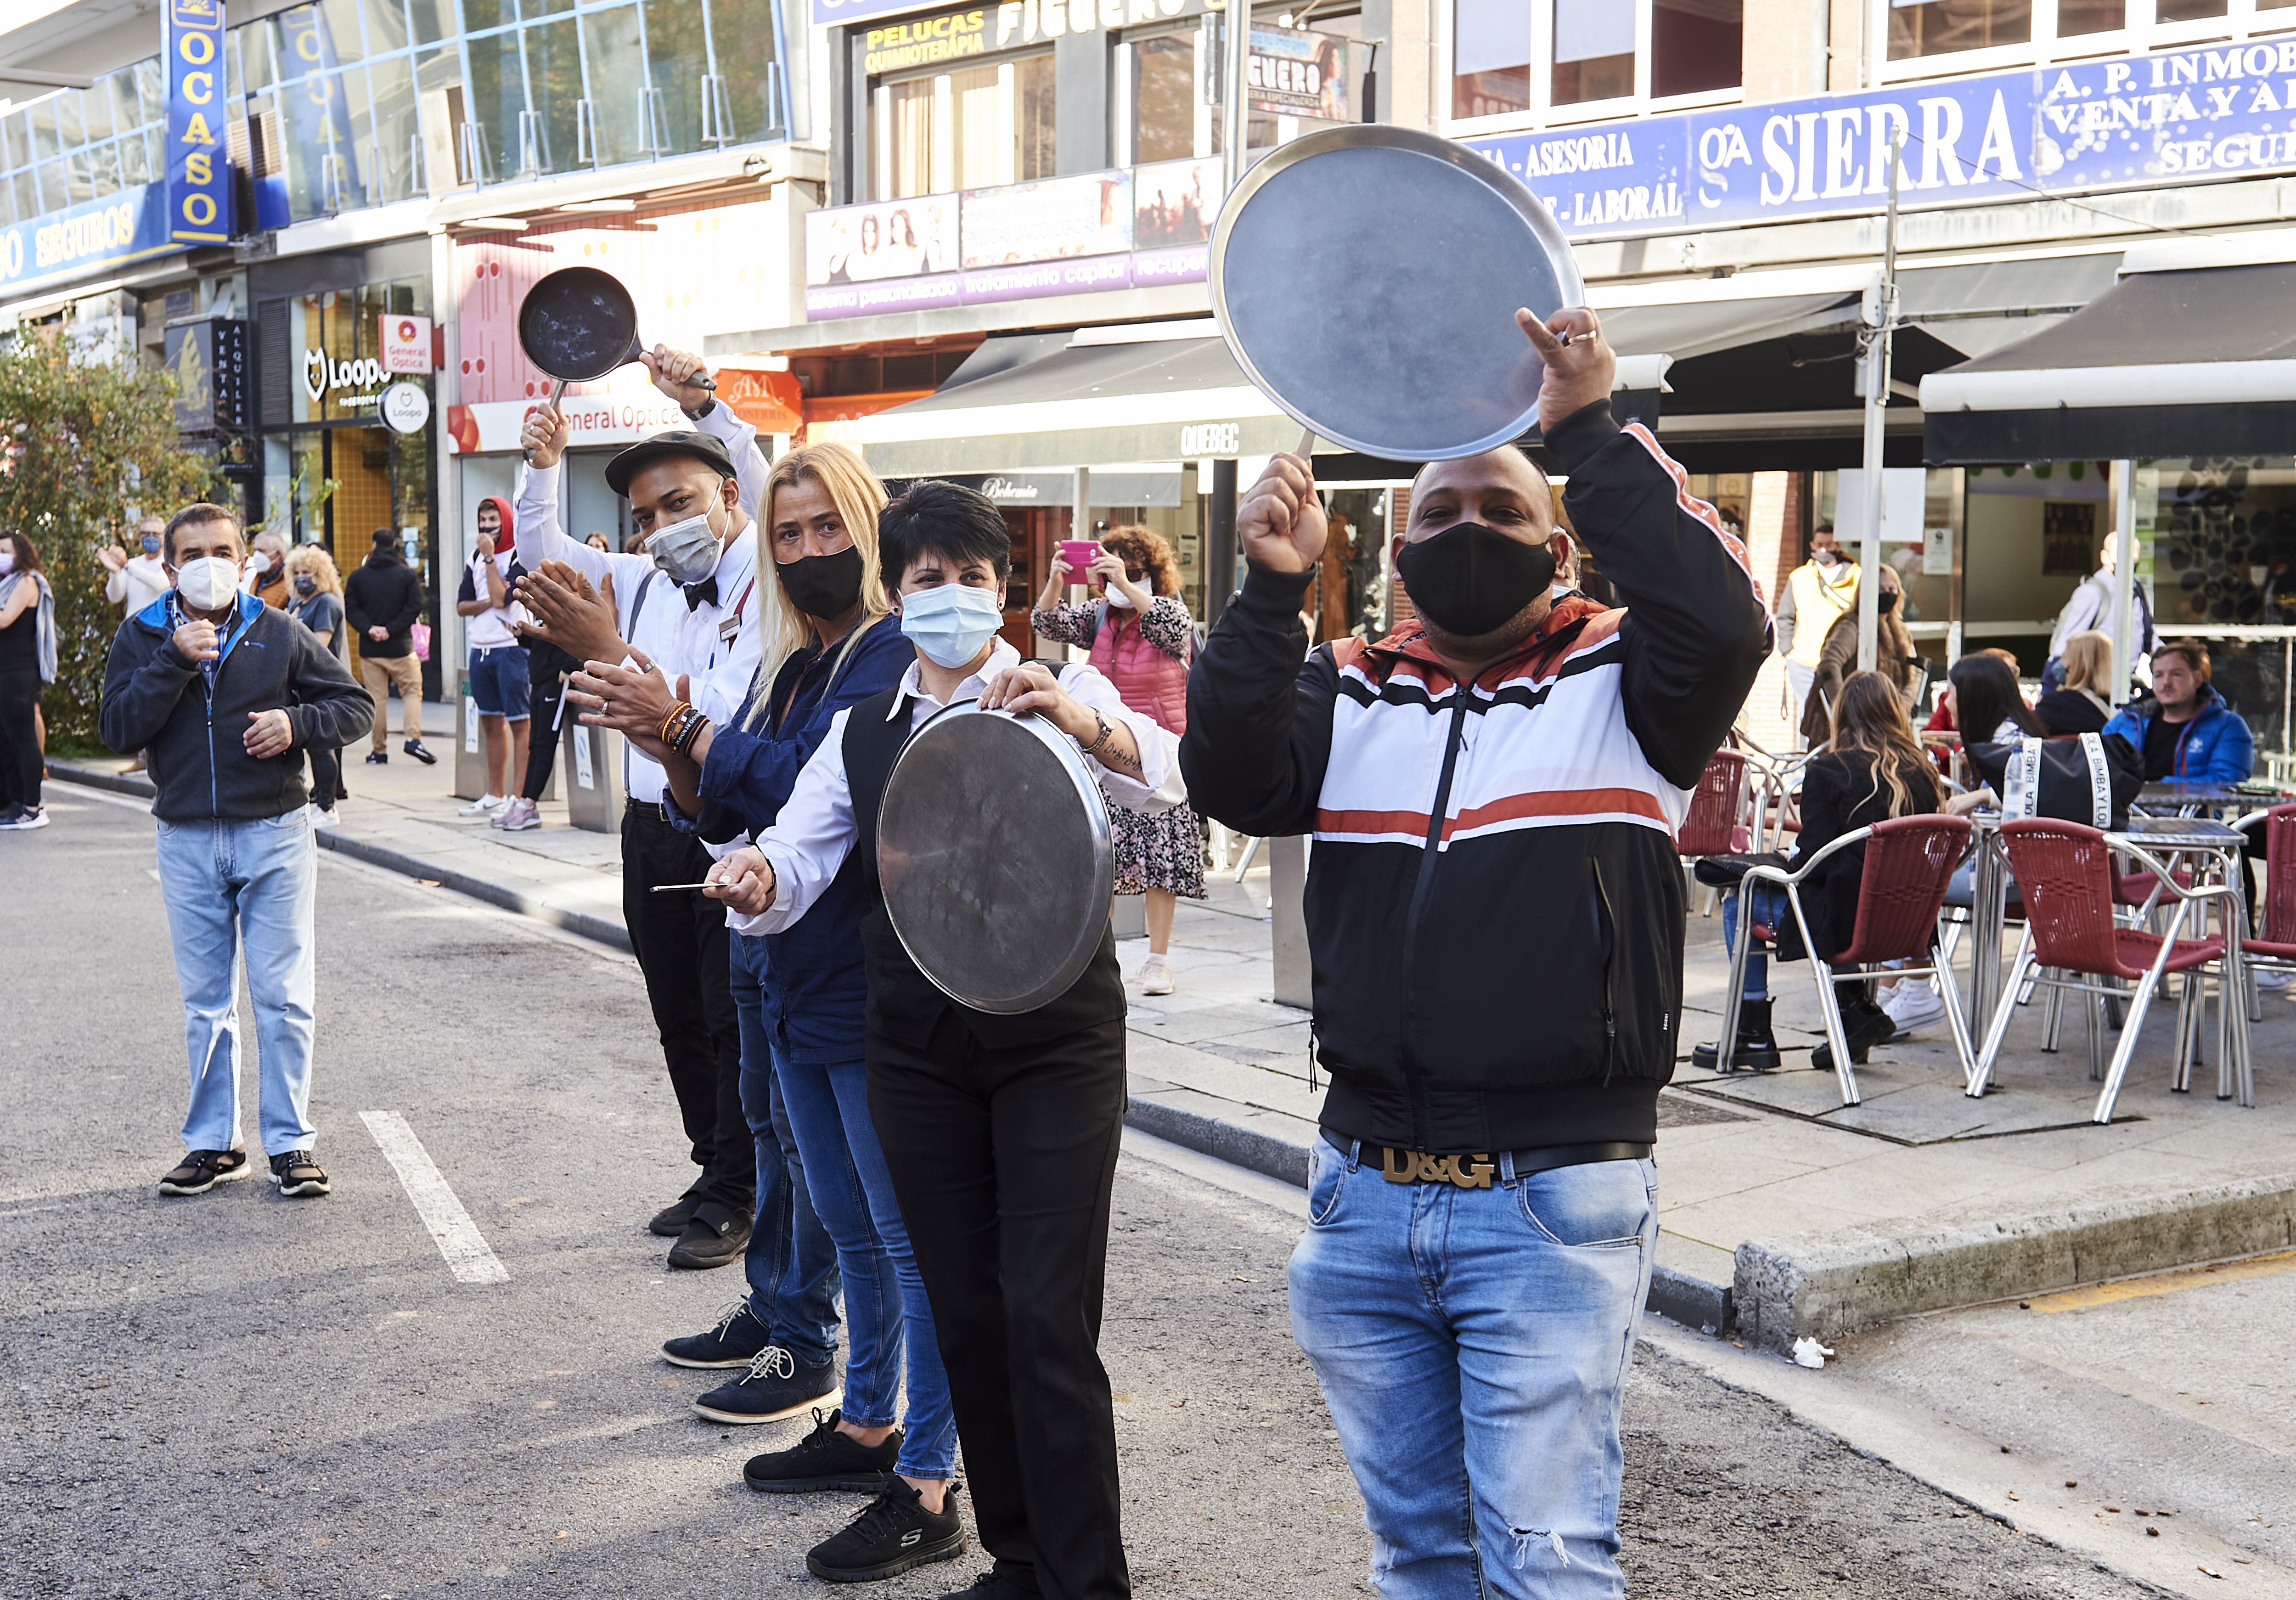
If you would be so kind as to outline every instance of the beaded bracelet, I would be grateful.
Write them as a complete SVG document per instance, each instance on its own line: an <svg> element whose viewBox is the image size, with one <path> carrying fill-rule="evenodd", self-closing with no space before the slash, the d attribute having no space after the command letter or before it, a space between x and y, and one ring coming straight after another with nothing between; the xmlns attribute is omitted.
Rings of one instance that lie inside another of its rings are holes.
<svg viewBox="0 0 2296 1600"><path fill-rule="evenodd" d="M667 745L674 743L674 730L680 718L694 709L687 702L681 701L675 702L664 718L658 733L660 741Z"/></svg>

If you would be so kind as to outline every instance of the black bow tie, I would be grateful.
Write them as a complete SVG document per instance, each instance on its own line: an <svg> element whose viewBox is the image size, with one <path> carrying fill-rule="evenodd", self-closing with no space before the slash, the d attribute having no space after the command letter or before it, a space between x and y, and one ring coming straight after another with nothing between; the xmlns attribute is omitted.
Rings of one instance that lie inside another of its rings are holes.
<svg viewBox="0 0 2296 1600"><path fill-rule="evenodd" d="M695 584L685 586L684 594L690 613L705 602L713 605L718 603L719 596L715 574Z"/></svg>

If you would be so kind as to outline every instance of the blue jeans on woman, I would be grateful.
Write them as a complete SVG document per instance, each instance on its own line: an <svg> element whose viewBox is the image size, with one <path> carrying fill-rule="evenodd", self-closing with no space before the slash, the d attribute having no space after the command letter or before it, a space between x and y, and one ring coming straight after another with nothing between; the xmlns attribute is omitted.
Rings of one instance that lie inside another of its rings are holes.
<svg viewBox="0 0 2296 1600"><path fill-rule="evenodd" d="M787 1111L776 1094L773 1054L764 1020L760 988L766 963L764 939L731 934L729 980L741 1035L740 1096L753 1138L757 1167L755 1219L744 1260L751 1316L769 1331L772 1342L810 1366L834 1359L838 1321L834 1249L810 1202L798 1146L788 1127Z"/></svg>
<svg viewBox="0 0 2296 1600"><path fill-rule="evenodd" d="M1726 949L1735 951L1740 923L1742 898L1751 899L1753 923L1776 931L1792 913L1784 890L1770 882L1758 882L1725 893L1722 903L1722 918ZM1757 946L1747 952L1742 998L1759 1001L1769 997L1767 984L1767 952Z"/></svg>
<svg viewBox="0 0 2296 1600"><path fill-rule="evenodd" d="M779 1102L800 1146L805 1183L816 1215L834 1243L843 1281L849 1345L842 1419L865 1428L892 1424L906 1354L908 1412L896 1471L916 1479L947 1479L954 1474L956 1440L953 1406L931 1313L868 1108L866 1068L861 1060L832 1064L800 1064L776 1052L775 1070Z"/></svg>
<svg viewBox="0 0 2296 1600"><path fill-rule="evenodd" d="M1293 1335L1316 1369L1374 1536L1371 1580L1385 1600L1617 1600L1623 1593L1617 1528L1622 1473L1620 1415L1624 1379L1650 1277L1657 1229L1654 1166L1649 1159L1599 1161L1517 1176L1509 1154L1486 1190L1441 1183L1390 1184L1357 1144L1343 1152L1321 1136L1310 1144L1308 1227L1289 1263Z"/></svg>

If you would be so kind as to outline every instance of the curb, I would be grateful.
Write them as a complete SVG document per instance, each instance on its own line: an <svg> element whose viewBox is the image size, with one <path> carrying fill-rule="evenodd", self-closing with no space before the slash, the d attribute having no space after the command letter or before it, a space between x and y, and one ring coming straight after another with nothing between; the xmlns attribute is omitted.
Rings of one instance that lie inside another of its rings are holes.
<svg viewBox="0 0 2296 1600"><path fill-rule="evenodd" d="M1250 1107L1135 1074L1125 1119L1127 1124L1179 1145L1305 1189L1307 1186L1308 1141L1316 1136L1315 1128L1301 1119ZM1733 1286L1712 1284L1665 1266L1654 1266L1646 1307L1689 1328L1729 1328L1734 1300Z"/></svg>
<svg viewBox="0 0 2296 1600"><path fill-rule="evenodd" d="M2013 1218L1978 1206L1914 1226L1869 1225L1786 1238L1746 1241L1735 1251L1734 1298L1741 1331L1751 1344L1784 1353L1802 1335L1826 1339L1917 1312L1997 1301L2289 1248L2296 1243L2296 1172L2233 1180L2165 1194L2137 1184L2106 1189L2079 1202Z"/></svg>
<svg viewBox="0 0 2296 1600"><path fill-rule="evenodd" d="M400 852L321 828L313 829L318 847L416 880L432 882L463 895L633 955L635 950L626 928L605 918L557 907L472 875L441 867ZM148 779L81 767L65 761L51 760L48 764L49 778L150 800L156 792Z"/></svg>

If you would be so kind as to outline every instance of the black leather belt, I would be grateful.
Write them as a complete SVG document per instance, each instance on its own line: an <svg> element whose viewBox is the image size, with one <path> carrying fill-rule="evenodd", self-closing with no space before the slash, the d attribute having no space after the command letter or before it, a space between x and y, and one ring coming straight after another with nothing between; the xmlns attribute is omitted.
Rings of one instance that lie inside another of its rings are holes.
<svg viewBox="0 0 2296 1600"><path fill-rule="evenodd" d="M1365 1164L1376 1162L1384 1178L1390 1183L1447 1182L1462 1188L1489 1188L1495 1176L1503 1177L1510 1170L1516 1178L1565 1167L1604 1161L1649 1159L1653 1149L1650 1144L1603 1142L1525 1148L1495 1156L1488 1153L1439 1155L1348 1139L1329 1129L1322 1129L1324 1141L1342 1154L1357 1156Z"/></svg>

